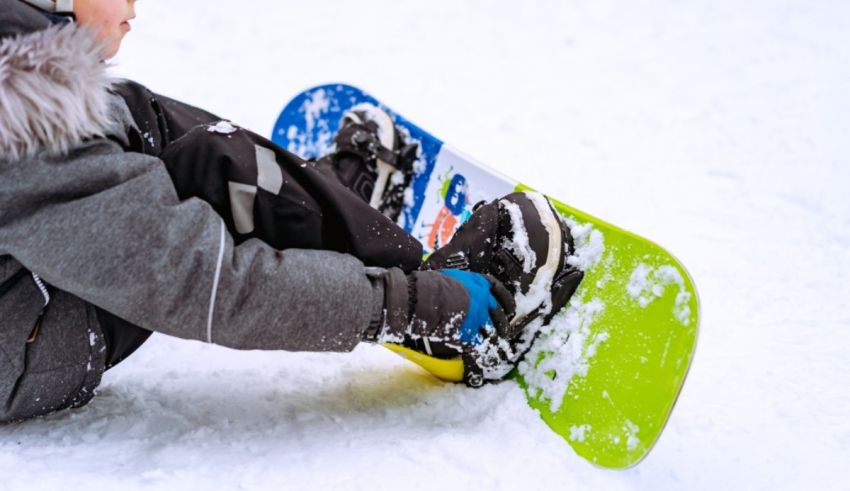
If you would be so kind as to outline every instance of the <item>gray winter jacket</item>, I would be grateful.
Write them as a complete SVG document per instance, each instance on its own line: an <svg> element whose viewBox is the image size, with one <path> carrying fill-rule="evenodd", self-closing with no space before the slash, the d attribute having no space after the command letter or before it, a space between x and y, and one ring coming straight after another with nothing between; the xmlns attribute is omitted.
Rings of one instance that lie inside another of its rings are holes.
<svg viewBox="0 0 850 491"><path fill-rule="evenodd" d="M92 304L146 329L240 349L351 351L372 318L379 315L383 300L383 283L371 280L360 260L331 251L275 250L255 238L236 246L222 220L207 203L196 198L180 201L163 163L155 157L123 151L128 127L134 124L124 100L108 91L110 83L95 43L82 28L49 26L44 17L18 0L0 0L0 286L24 267L50 285L50 303L34 342L26 343L46 299L31 275L19 276L0 300L0 422L20 419L89 401L104 369L103 343Z"/></svg>

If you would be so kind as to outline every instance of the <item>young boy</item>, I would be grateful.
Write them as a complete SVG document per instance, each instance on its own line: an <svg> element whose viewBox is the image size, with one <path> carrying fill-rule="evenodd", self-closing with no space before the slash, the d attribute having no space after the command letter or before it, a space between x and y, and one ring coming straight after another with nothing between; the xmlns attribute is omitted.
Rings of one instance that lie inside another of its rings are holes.
<svg viewBox="0 0 850 491"><path fill-rule="evenodd" d="M574 291L582 275L566 263L573 249L568 229L541 195L516 193L479 207L452 240L422 263L421 245L368 203L376 186L378 163L399 163L412 155L390 120L375 109L349 112L336 139L337 151L317 162L305 162L258 135L232 125L207 112L152 93L135 82L108 80L103 61L116 53L134 15L134 0L0 0L0 323L0 422L17 421L88 403L104 371L128 356L154 331L239 349L349 351L362 341L398 345L429 358L462 360L463 381L472 386L505 376L530 341L523 328L534 320L548 321Z"/></svg>

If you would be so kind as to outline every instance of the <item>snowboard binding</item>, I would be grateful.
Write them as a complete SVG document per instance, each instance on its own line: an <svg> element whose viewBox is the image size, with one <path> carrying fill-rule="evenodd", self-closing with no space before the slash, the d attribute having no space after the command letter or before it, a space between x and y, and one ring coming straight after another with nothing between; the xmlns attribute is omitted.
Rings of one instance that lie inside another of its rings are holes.
<svg viewBox="0 0 850 491"><path fill-rule="evenodd" d="M334 136L335 152L321 158L316 163L319 168L333 174L345 185L373 207L393 220L397 219L404 205L404 195L412 180L419 147L416 143L407 143L387 113L374 105L364 103L353 107L343 114L339 132Z"/></svg>
<svg viewBox="0 0 850 491"><path fill-rule="evenodd" d="M463 381L471 387L479 387L486 382L504 379L530 349L541 327L547 324L564 307L579 285L584 275L579 269L569 264L568 258L574 253L573 239L569 229L545 197L538 193L517 192L477 207L472 216L456 233L448 244L434 252L423 265L424 270L461 269L492 276L506 287L516 305L507 330L493 332L490 338L479 345L467 347L460 359L443 360L400 347L390 347L439 377L454 381Z"/></svg>

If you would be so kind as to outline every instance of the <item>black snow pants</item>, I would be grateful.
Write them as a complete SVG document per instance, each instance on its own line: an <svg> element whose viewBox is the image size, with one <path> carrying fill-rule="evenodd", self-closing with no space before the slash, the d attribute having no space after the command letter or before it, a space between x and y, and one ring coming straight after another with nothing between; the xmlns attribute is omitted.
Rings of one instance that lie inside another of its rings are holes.
<svg viewBox="0 0 850 491"><path fill-rule="evenodd" d="M331 176L253 132L235 126L208 112L151 92L142 85L128 81L115 88L127 104L140 131L130 133L131 150L157 156L165 163L180 198L198 197L209 203L223 218L236 243L256 238L277 249L296 248L331 250L351 254L369 266L398 267L408 272L419 267L422 255L422 245L392 221L381 214ZM128 356L146 340L150 332L98 309L108 349L107 367L113 366Z"/></svg>

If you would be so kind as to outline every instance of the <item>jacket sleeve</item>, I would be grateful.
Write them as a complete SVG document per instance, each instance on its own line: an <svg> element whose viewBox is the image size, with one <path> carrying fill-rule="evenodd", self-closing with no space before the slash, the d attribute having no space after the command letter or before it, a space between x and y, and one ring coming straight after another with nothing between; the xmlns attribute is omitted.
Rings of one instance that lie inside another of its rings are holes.
<svg viewBox="0 0 850 491"><path fill-rule="evenodd" d="M141 327L183 338L200 340L239 349L275 349L321 351L351 351L372 318L381 312L384 286L369 277L362 263L355 257L330 251L288 249L281 252L254 238L236 246L218 214L206 203L196 198L180 201L162 162L151 156L125 152L116 143L103 139L86 143L69 157L58 159L43 156L12 164L0 163L0 253L8 253L53 286L73 294Z"/></svg>

